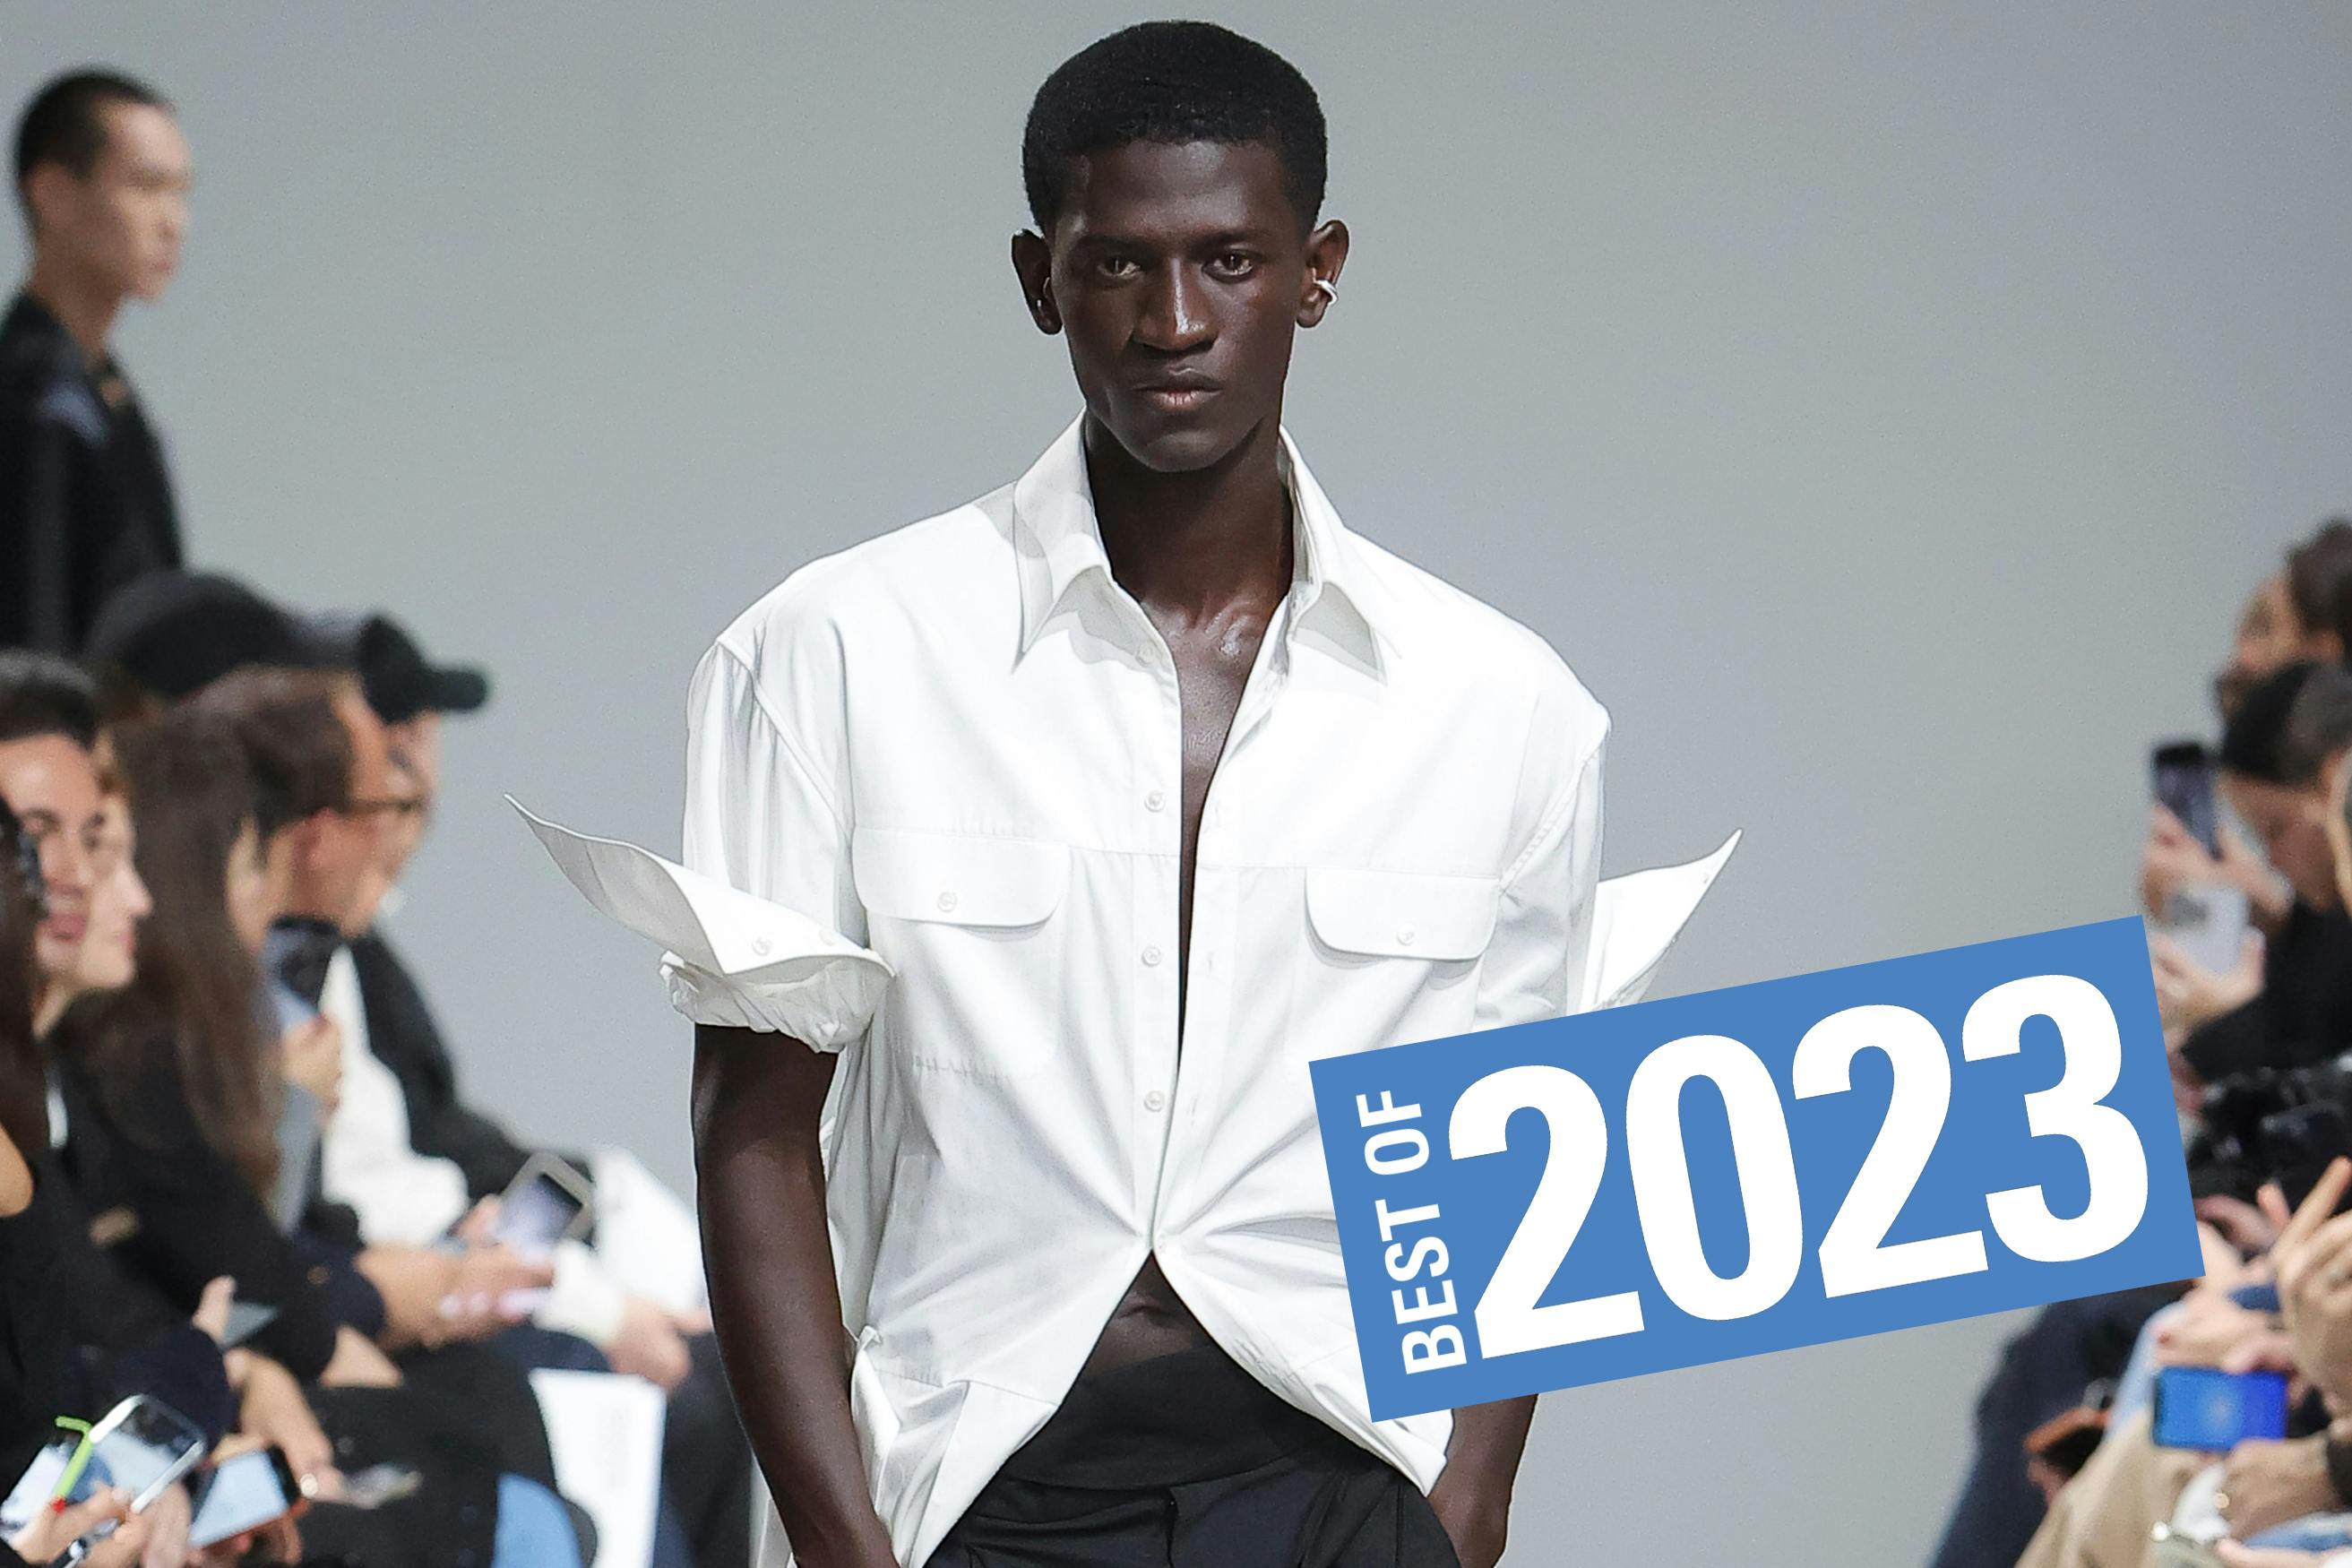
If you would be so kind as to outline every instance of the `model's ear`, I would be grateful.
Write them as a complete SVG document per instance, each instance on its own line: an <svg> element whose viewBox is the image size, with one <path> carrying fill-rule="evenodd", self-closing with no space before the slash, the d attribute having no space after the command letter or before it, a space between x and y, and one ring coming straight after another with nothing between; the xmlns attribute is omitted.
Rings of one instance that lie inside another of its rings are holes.
<svg viewBox="0 0 2352 1568"><path fill-rule="evenodd" d="M1349 236L1343 223L1333 219L1319 226L1309 235L1305 248L1306 268L1302 278L1297 321L1302 329L1318 325L1336 300L1339 279L1349 254Z"/></svg>
<svg viewBox="0 0 2352 1568"><path fill-rule="evenodd" d="M1059 333L1063 321L1052 295L1051 252L1046 241L1034 230L1016 233L1011 243L1011 258L1023 291L1024 301L1039 331L1049 335Z"/></svg>

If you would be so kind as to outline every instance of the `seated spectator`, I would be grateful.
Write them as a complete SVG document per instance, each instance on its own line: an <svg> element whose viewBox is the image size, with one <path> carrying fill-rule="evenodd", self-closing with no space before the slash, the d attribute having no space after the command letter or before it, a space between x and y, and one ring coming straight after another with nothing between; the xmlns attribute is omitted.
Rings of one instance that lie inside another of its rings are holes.
<svg viewBox="0 0 2352 1568"><path fill-rule="evenodd" d="M58 1153L39 1162L33 1210L43 1222L29 1242L42 1250L42 1289L26 1291L12 1267L0 1326L21 1345L47 1334L38 1365L72 1366L84 1359L73 1344L94 1344L114 1367L137 1374L121 1385L152 1394L218 1433L231 1426L280 1447L322 1498L333 1499L338 1460L356 1467L388 1461L416 1471L424 1483L414 1496L370 1511L325 1503L303 1525L313 1544L383 1568L470 1554L486 1563L577 1563L580 1536L546 1481L503 1472L501 1445L478 1403L439 1402L394 1386L320 1390L315 1407L295 1378L268 1356L244 1349L224 1357L215 1341L192 1340L142 1277L98 1247ZM71 668L46 658L0 655L0 794L43 838L43 872L50 915L37 931L36 1017L54 1021L95 981L125 983L146 895L129 854L130 822L111 814L92 761L96 710L89 689ZM167 1494L151 1521L150 1559L176 1567L184 1554L187 1511L184 1493ZM110 1401L79 1397L40 1414L100 1415ZM205 1309L225 1318L226 1299L215 1289Z"/></svg>
<svg viewBox="0 0 2352 1568"><path fill-rule="evenodd" d="M2226 724L2248 691L2268 676L2294 663L2340 661L2352 647L2345 639L2352 631L2352 521L2333 518L2288 552L2284 565L2259 586L2241 615L2228 663L2215 679L2216 704ZM2156 805L2143 852L2141 896L2147 913L2161 919L2175 893L2191 886L2229 886L2245 892L2252 922L2263 932L2275 931L2291 910L2292 894L2273 868L2228 823L2221 824L2216 857L2161 805Z"/></svg>
<svg viewBox="0 0 2352 1568"><path fill-rule="evenodd" d="M16 1300L40 1290L50 1278L44 1258L26 1248L37 1234L23 1219L37 1196L33 1173L25 1152L46 1142L37 1049L30 1035L34 928L41 917L37 847L5 804L0 804L0 1316L14 1328L25 1316ZM61 1346L44 1346L37 1334L22 1339L13 1333L0 1341L0 1479L17 1474L51 1433L37 1412L80 1407L81 1391L60 1388L45 1396L34 1391L41 1378L70 1373L77 1360ZM46 1511L0 1546L0 1568L46 1563L104 1522L114 1523L116 1531L85 1560L93 1568L131 1568L146 1551L148 1520L128 1512L129 1497L106 1488L84 1502L62 1512Z"/></svg>
<svg viewBox="0 0 2352 1568"><path fill-rule="evenodd" d="M2263 1067L2289 1068L2322 1060L2352 1045L2352 924L2334 882L2326 828L2325 753L2308 735L2290 732L2290 716L2302 711L2305 729L2325 735L2352 710L2352 676L2336 665L2297 664L2274 672L2249 690L2225 731L2219 757L2221 784L2231 805L2256 832L2265 853L2294 890L2291 910L2266 945L2258 989L2195 1027L2179 1049L2180 1059L2205 1084ZM2177 1007L2179 996L2159 994L2159 1001Z"/></svg>

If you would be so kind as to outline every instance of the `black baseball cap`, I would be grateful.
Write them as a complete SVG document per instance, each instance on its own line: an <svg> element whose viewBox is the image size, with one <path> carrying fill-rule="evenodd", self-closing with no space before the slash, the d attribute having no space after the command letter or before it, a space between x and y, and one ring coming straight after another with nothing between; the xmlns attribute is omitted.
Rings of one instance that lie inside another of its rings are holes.
<svg viewBox="0 0 2352 1568"><path fill-rule="evenodd" d="M238 580L223 574L171 569L142 574L112 595L100 611L83 652L83 660L94 668L117 669L142 689L166 700L178 700L240 668L260 665L311 668L332 668L341 661L304 623Z"/></svg>
<svg viewBox="0 0 2352 1568"><path fill-rule="evenodd" d="M407 631L386 615L377 613L315 621L311 630L340 651L339 663L357 670L370 706L385 723L401 723L424 712L467 713L480 709L488 700L490 683L479 667L433 664Z"/></svg>

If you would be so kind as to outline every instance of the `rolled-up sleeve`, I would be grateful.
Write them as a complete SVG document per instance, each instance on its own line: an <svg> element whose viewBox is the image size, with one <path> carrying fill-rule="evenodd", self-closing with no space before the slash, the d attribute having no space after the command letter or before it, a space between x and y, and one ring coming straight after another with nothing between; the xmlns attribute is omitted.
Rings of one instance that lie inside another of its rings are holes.
<svg viewBox="0 0 2352 1568"><path fill-rule="evenodd" d="M1523 813L1531 822L1522 847L1502 879L1496 928L1480 970L1476 1020L1480 1028L1502 1026L1560 1016L1577 1008L1591 947L1601 850L1602 768L1608 714L1578 687L1538 701L1522 786Z"/></svg>
<svg viewBox="0 0 2352 1568"><path fill-rule="evenodd" d="M690 687L683 861L688 868L809 920L843 950L838 958L819 952L784 973L723 974L667 956L664 964L674 1005L695 1022L784 1034L819 1049L838 1050L863 1033L881 994L876 965L856 951L866 940L865 916L850 875L850 827L839 798L839 784L818 755L838 756L837 737L812 736L777 709L745 657L723 641L703 657Z"/></svg>

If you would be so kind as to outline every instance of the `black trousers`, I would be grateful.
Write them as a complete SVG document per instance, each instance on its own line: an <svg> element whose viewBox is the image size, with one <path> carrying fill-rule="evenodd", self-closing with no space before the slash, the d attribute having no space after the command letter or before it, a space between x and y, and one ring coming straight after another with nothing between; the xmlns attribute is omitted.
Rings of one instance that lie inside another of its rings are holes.
<svg viewBox="0 0 2352 1568"><path fill-rule="evenodd" d="M1444 1529L1418 1488L1381 1459L1272 1394L1213 1344L1163 1356L1083 1379L1043 1429L1009 1458L929 1561L929 1568L1460 1568Z"/></svg>

